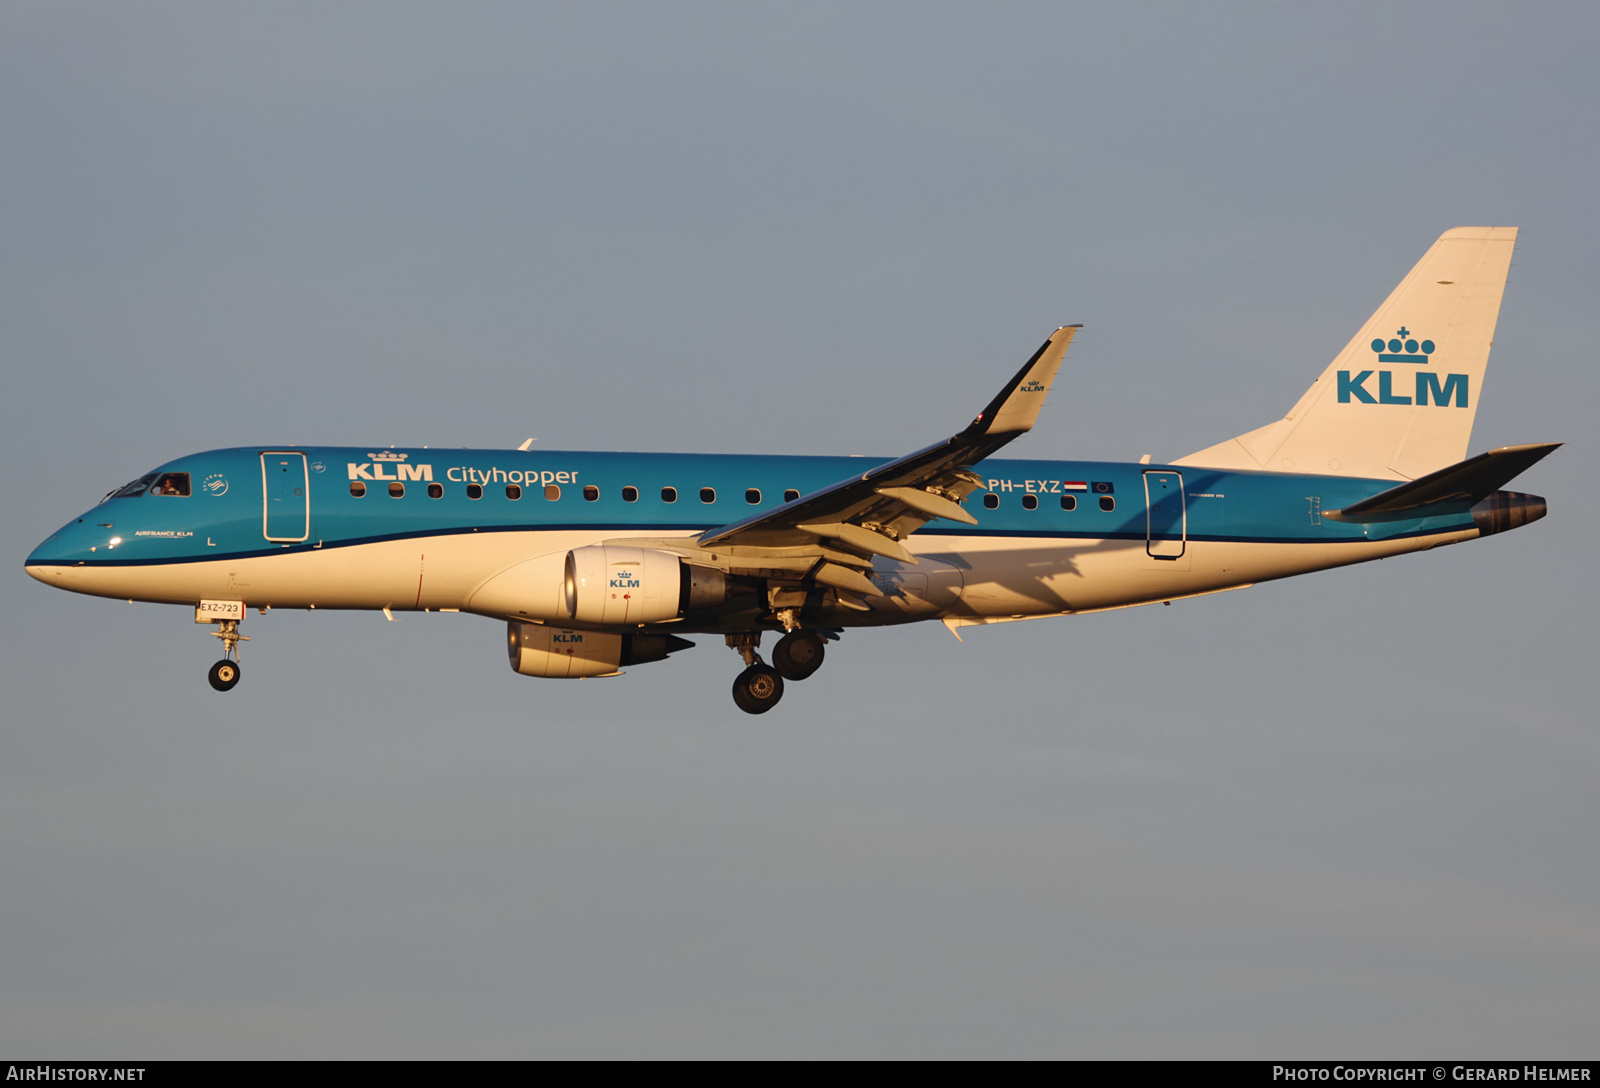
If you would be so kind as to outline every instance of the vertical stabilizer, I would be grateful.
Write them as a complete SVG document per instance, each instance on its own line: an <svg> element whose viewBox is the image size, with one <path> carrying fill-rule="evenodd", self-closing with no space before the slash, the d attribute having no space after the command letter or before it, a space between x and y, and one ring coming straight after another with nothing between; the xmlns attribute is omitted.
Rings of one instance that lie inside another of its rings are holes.
<svg viewBox="0 0 1600 1088"><path fill-rule="evenodd" d="M1443 234L1283 419L1175 461L1181 465L1399 479L1413 479L1465 459L1517 231L1506 227L1460 227Z"/></svg>

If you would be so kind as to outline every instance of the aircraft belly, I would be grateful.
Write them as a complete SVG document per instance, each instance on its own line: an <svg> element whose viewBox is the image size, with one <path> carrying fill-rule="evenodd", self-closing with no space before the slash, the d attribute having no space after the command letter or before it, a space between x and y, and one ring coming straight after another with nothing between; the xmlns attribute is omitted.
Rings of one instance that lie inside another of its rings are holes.
<svg viewBox="0 0 1600 1088"><path fill-rule="evenodd" d="M222 598L228 596L228 572L221 563L194 562L157 564L145 566L93 566L44 568L45 580L64 589L85 594L158 603L194 603L203 598Z"/></svg>
<svg viewBox="0 0 1600 1088"><path fill-rule="evenodd" d="M959 603L948 612L952 615L985 616L1049 615L1106 607L1108 603L1150 599L1159 595L1194 592L1188 587L1199 582L1192 559L1187 570L1154 566L1142 540L1108 539L1055 539L1031 537L1025 538L955 538L959 558L935 556L963 569L964 585Z"/></svg>
<svg viewBox="0 0 1600 1088"><path fill-rule="evenodd" d="M251 606L413 610L466 607L475 589L497 572L536 555L573 548L618 536L614 531L583 532L516 532L455 534L353 545L285 549L282 554L133 566L99 566L39 568L64 572L49 583L77 592L160 603L192 604L203 598L241 599Z"/></svg>
<svg viewBox="0 0 1600 1088"><path fill-rule="evenodd" d="M1274 543L1189 540L1185 556L1188 562L1164 568L1147 554L1144 540L974 537L916 538L920 555L957 567L964 577L960 598L942 614L949 617L1017 617L1054 615L1100 610L1218 591L1283 577L1407 553L1476 537L1475 529L1422 537L1334 543Z"/></svg>
<svg viewBox="0 0 1600 1088"><path fill-rule="evenodd" d="M912 540L922 562L914 566L880 559L872 577L885 596L870 598L870 612L838 616L844 626L894 624L941 617L1027 617L1099 610L1203 593L1420 550L1478 536L1476 528L1428 536L1372 541L1277 543L1188 540L1183 563L1167 565L1147 554L1144 540L1033 537L917 536ZM522 608L505 593L547 595L556 591L558 578L541 567L539 586L522 586L512 571L532 571L528 561L626 535L614 530L468 533L352 545L285 549L283 554L143 566L38 568L42 580L80 593L188 605L203 598L240 599L253 606L412 610L449 608L510 615Z"/></svg>
<svg viewBox="0 0 1600 1088"><path fill-rule="evenodd" d="M410 607L416 593L420 559L415 547L397 548L389 544L374 544L345 549L302 549L283 554L139 566L80 568L77 581L65 587L88 593L162 603L192 604L203 598L240 599L253 606L359 608Z"/></svg>
<svg viewBox="0 0 1600 1088"><path fill-rule="evenodd" d="M959 568L923 555L916 565L880 557L874 564L870 579L882 592L882 596L865 598L870 611L865 614L839 609L834 613L837 620L846 626L886 625L936 618L959 603L965 578Z"/></svg>

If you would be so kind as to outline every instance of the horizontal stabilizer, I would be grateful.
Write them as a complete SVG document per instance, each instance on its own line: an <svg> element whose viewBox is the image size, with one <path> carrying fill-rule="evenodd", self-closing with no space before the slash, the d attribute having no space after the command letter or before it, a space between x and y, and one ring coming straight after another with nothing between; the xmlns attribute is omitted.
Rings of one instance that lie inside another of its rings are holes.
<svg viewBox="0 0 1600 1088"><path fill-rule="evenodd" d="M1558 448L1562 442L1505 447L1490 451L1393 488L1337 511L1323 511L1322 516L1337 521L1361 523L1407 520L1467 510Z"/></svg>

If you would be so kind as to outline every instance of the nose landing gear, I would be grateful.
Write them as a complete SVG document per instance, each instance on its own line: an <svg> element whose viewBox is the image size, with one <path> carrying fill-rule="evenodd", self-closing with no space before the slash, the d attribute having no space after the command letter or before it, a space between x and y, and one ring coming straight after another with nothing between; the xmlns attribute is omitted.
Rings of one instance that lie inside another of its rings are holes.
<svg viewBox="0 0 1600 1088"><path fill-rule="evenodd" d="M249 637L238 634L239 620L218 620L220 630L212 632L213 636L221 639L224 645L224 657L212 666L208 674L208 681L215 690L224 692L232 689L240 681L241 673L238 645L240 641L249 641Z"/></svg>
<svg viewBox="0 0 1600 1088"><path fill-rule="evenodd" d="M236 662L224 659L214 664L209 671L208 680L211 686L218 691L229 691L238 683L241 673L240 667Z"/></svg>

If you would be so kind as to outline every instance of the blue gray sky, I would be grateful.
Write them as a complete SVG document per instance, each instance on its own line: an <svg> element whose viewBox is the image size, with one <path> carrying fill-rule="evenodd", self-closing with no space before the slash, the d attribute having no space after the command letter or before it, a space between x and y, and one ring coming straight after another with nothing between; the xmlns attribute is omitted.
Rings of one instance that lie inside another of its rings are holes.
<svg viewBox="0 0 1600 1088"><path fill-rule="evenodd" d="M1582 480L1594 458L1600 13L1585 4L241 4L13 2L0 7L0 447L18 479L6 517L0 761L0 1050L15 1055L178 1057L1591 1057L1600 998L1594 509ZM107 490L176 455L221 445L319 443L600 449L898 455L955 431L1057 324L1083 322L1039 429L1012 448L1018 456L1168 460L1279 417L1442 230L1482 222L1522 228L1472 447L1567 441L1516 485L1550 498L1545 522L1482 542L1159 608L969 630L960 645L939 625L852 634L770 716L746 718L727 697L738 661L715 641L612 682L550 683L510 673L497 623L462 615L272 614L246 623L245 683L225 698L204 685L215 642L181 609L70 597L25 578L22 557Z"/></svg>

